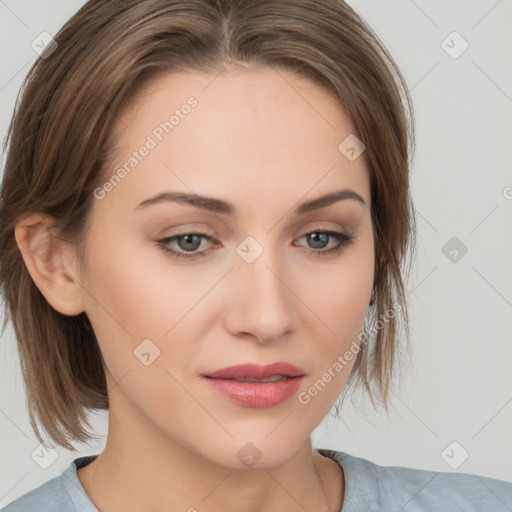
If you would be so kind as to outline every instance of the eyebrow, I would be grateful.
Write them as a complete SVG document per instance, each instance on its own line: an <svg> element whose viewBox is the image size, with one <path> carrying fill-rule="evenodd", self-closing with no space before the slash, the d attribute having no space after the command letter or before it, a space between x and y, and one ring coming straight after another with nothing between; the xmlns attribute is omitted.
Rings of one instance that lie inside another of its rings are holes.
<svg viewBox="0 0 512 512"><path fill-rule="evenodd" d="M211 197L188 193L181 192L165 191L147 199L141 202L135 209L144 208L157 204L170 202L188 204L207 211L232 216L237 216L239 212L235 206L227 201ZM330 193L303 203L296 208L292 213L296 215L304 214L311 211L326 207L339 201L350 199L355 200L366 206L364 199L355 191L348 189L345 189Z"/></svg>

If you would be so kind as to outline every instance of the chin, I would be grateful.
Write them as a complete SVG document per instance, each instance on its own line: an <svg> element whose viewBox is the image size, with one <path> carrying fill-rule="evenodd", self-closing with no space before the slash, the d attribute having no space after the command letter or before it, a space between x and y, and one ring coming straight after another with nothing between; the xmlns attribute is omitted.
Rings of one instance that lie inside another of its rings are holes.
<svg viewBox="0 0 512 512"><path fill-rule="evenodd" d="M264 434L260 432L253 435L249 432L245 435L230 438L227 434L222 439L211 437L209 444L195 447L196 454L218 465L234 469L260 469L276 467L286 462L310 439L307 433L299 439L295 439L292 433L284 429L280 436L276 434L277 430L270 434L265 430Z"/></svg>

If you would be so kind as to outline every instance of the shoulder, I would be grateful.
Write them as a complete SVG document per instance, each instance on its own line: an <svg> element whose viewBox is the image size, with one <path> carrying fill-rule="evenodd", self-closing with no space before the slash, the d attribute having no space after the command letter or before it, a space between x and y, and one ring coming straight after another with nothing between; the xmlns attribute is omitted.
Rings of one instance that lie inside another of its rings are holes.
<svg viewBox="0 0 512 512"><path fill-rule="evenodd" d="M28 492L12 502L2 509L1 512L79 512L97 512L97 510L90 501L81 484L77 476L77 469L91 461L94 460L95 456L85 456L74 460L62 473L36 488Z"/></svg>
<svg viewBox="0 0 512 512"><path fill-rule="evenodd" d="M341 452L330 450L319 450L324 454L328 455L341 465L345 473L347 511L360 510L362 502L370 510L413 512L418 512L434 510L439 511L461 511L465 512L487 510L493 510L493 512L508 511L512 510L512 483L473 474L441 472L392 466L381 466L371 461Z"/></svg>
<svg viewBox="0 0 512 512"><path fill-rule="evenodd" d="M2 509L2 512L34 512L69 511L74 511L75 509L62 481L63 476L59 475L18 498Z"/></svg>

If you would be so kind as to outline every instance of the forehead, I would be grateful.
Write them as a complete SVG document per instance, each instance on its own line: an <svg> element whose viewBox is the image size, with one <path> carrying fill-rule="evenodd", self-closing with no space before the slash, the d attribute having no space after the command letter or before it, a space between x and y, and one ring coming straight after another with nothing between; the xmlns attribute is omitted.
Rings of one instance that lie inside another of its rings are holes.
<svg viewBox="0 0 512 512"><path fill-rule="evenodd" d="M339 144L355 131L345 110L331 92L300 75L287 71L268 68L251 69L233 68L220 73L204 73L193 71L165 74L152 79L137 88L118 115L114 132L116 143L111 174L123 166L128 172L121 185L123 200L135 205L147 197L165 189L172 189L231 198L273 194L286 198L287 193L297 201L311 190L312 197L344 186L354 188L369 202L368 177L363 156L351 162L338 149ZM110 193L110 200L121 199L121 186ZM144 156L136 155L145 147Z"/></svg>

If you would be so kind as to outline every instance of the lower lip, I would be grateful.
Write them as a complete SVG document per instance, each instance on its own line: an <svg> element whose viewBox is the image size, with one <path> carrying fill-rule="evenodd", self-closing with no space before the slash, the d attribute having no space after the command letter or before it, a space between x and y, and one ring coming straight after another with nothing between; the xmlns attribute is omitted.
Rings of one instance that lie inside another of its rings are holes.
<svg viewBox="0 0 512 512"><path fill-rule="evenodd" d="M217 392L246 407L261 408L272 407L286 400L296 393L302 381L303 376L298 377L289 377L280 381L270 382L244 382L231 379L218 379L205 377L204 380Z"/></svg>

